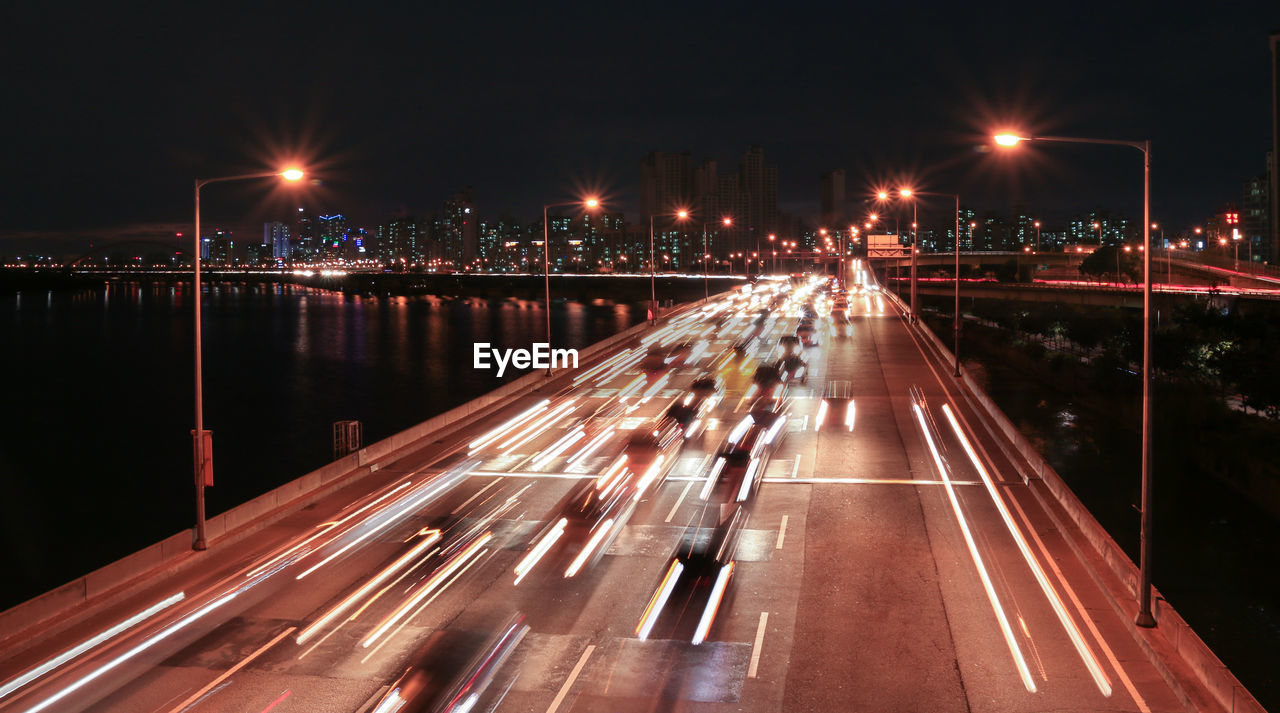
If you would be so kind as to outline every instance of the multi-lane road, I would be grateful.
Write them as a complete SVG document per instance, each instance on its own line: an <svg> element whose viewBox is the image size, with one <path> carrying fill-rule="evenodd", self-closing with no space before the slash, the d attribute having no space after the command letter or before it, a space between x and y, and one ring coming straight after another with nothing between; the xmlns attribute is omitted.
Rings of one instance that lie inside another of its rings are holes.
<svg viewBox="0 0 1280 713"><path fill-rule="evenodd" d="M1174 711L1182 708L1024 482L1024 474L949 375L949 369L856 262L849 273L846 321L825 281L769 281L677 312L633 344L549 381L547 387L383 467L370 477L236 544L204 553L198 565L159 573L132 595L35 644L0 654L0 711L389 711L452 698L458 710L537 711ZM802 346L808 377L778 388L779 403L757 402L756 370L785 351L810 307L816 344ZM646 444L637 434L671 428L658 419L702 377L708 400L691 437ZM847 382L851 419L832 401L818 422L828 383ZM741 440L744 453L720 461L716 455ZM754 447L746 431L764 422Z"/></svg>

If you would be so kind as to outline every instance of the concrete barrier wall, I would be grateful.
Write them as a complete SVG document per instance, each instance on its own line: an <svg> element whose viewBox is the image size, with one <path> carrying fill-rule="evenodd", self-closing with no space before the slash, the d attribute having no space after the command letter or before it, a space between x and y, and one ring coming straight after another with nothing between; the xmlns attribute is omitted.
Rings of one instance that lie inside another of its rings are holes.
<svg viewBox="0 0 1280 713"><path fill-rule="evenodd" d="M211 548L227 546L377 470L379 465L401 457L430 437L436 437L451 427L463 427L507 402L549 383L545 374L539 371L526 374L488 393L337 460L206 521L206 538ZM71 614L64 624L75 623L76 609L91 601L105 605L126 595L129 587L162 568L177 567L195 554L191 550L193 531L189 528L46 593L0 613L0 649L27 631L40 627L56 617ZM579 350L580 370L606 351L638 337L651 326L646 321ZM676 313L699 303L692 303L670 311Z"/></svg>
<svg viewBox="0 0 1280 713"><path fill-rule="evenodd" d="M1091 546L1130 601L1136 600L1139 590L1139 570L1130 558L1093 516L1056 471L1039 453L966 371L962 371L962 380L989 420L1013 446L1043 483ZM1184 666L1212 696L1215 702L1231 713L1265 713L1265 710L1165 599L1153 591L1153 612L1159 627L1149 634L1142 630L1136 638L1152 662L1174 689L1181 692L1186 703L1190 697L1181 687L1176 674L1147 639L1148 634L1163 636ZM923 326L918 330L947 360L954 361L954 355L929 328ZM1131 617L1134 612L1128 611L1113 599L1112 604L1123 617ZM905 311L910 311L895 294L885 291Z"/></svg>

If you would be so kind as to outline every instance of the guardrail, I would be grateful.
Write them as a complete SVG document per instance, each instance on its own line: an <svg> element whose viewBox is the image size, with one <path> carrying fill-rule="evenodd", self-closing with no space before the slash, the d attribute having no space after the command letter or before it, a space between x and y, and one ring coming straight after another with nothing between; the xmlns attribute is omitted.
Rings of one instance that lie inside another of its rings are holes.
<svg viewBox="0 0 1280 713"><path fill-rule="evenodd" d="M1009 442L1053 497L1056 505L1070 518L1071 523L1092 548L1092 553L1083 551L1036 488L1030 489L1063 533L1065 539L1094 579L1118 615L1129 621L1134 620L1139 584L1138 567L1093 516L1056 471L1040 454L969 374L967 370L962 370L962 381L975 402L979 404L990 422ZM1231 713L1267 713L1263 707L1165 599L1154 589L1154 612L1158 627L1151 629L1130 628L1134 638L1164 679L1189 709L1206 710L1206 704L1214 704ZM954 355L928 326L918 325L917 329L947 361L954 361ZM1213 698L1212 702L1203 700L1182 683L1188 674ZM894 292L885 291L904 313L910 310ZM1105 574L1093 566L1098 559L1105 567ZM1177 659L1170 662L1170 653Z"/></svg>
<svg viewBox="0 0 1280 713"><path fill-rule="evenodd" d="M429 439L448 432L450 426L465 427L478 418L561 377L548 378L539 370L518 378L486 394L352 453L207 520L206 529L210 552L232 544L378 470L380 465L397 459ZM187 529L0 613L0 649L38 628L45 636L84 620L88 606L107 606L123 599L148 576L163 570L177 569L201 559L201 553L192 552L193 530ZM644 322L579 350L579 365L584 365L605 351L634 338L650 328L649 322ZM668 315L700 304L701 300L667 311ZM59 619L57 626L48 626L55 617Z"/></svg>

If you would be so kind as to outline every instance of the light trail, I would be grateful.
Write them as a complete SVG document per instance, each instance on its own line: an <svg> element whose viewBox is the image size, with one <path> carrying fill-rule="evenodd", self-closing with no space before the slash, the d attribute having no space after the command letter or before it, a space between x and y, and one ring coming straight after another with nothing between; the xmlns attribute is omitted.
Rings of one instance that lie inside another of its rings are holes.
<svg viewBox="0 0 1280 713"><path fill-rule="evenodd" d="M106 630L86 640L74 647L28 671L0 687L0 699L75 658L92 648L109 640L124 631L185 599L185 592L180 592L161 601Z"/></svg>
<svg viewBox="0 0 1280 713"><path fill-rule="evenodd" d="M550 403L550 399L545 399L534 406L490 431L478 439L470 443L468 455L472 455L476 452L504 435L510 430L518 426L547 408Z"/></svg>
<svg viewBox="0 0 1280 713"><path fill-rule="evenodd" d="M1025 687L1031 692L1036 692L1036 686L989 575L986 569L956 495L946 468L931 434L922 409L918 403L913 403L912 407L942 481L978 574Z"/></svg>
<svg viewBox="0 0 1280 713"><path fill-rule="evenodd" d="M509 452L523 445L537 435L544 429L556 420L566 415L576 404L578 399L574 398L559 406L535 421L521 432L499 445L499 450L507 451Z"/></svg>
<svg viewBox="0 0 1280 713"><path fill-rule="evenodd" d="M149 649L184 629L207 614L221 607L268 578L275 571L270 571L246 582L186 615L156 634L145 639L118 656L108 661L33 707L27 709L26 713L38 713L52 706L143 652Z"/></svg>
<svg viewBox="0 0 1280 713"><path fill-rule="evenodd" d="M616 427L611 425L586 444L566 461L566 467L572 467L589 457L606 442L615 431Z"/></svg>
<svg viewBox="0 0 1280 713"><path fill-rule="evenodd" d="M1068 613L1061 599L1053 588L1038 561L1034 556L1021 532L1016 526L1010 513L994 484L948 404L942 404L942 410L981 479L1027 564L1077 651L1103 695L1109 698L1112 692L1110 683L1095 656L1084 640L1082 634Z"/></svg>
<svg viewBox="0 0 1280 713"><path fill-rule="evenodd" d="M564 573L564 577L569 578L576 576L591 555L609 533L615 521L612 517L601 523L597 530L571 563Z"/></svg>
<svg viewBox="0 0 1280 713"><path fill-rule="evenodd" d="M493 535L490 531L482 536L458 554L431 576L415 594L403 603L394 611L365 639L361 643L362 647L367 648L379 638L408 612L431 593L443 581L475 555L492 539Z"/></svg>
<svg viewBox="0 0 1280 713"><path fill-rule="evenodd" d="M534 459L531 465L534 470L539 470L550 463L564 451L586 435L583 425L578 425L577 427L564 436L563 436L544 452Z"/></svg>
<svg viewBox="0 0 1280 713"><path fill-rule="evenodd" d="M683 569L683 565L677 560L673 559L671 565L667 571L660 585L646 608L636 629L637 636L641 640L645 640L651 631L666 602L674 588Z"/></svg>
<svg viewBox="0 0 1280 713"><path fill-rule="evenodd" d="M295 644L302 645L336 617L346 612L353 605L411 562L442 538L439 530L434 530L429 536L419 543L372 578L364 585L336 605L314 622L299 632L295 639Z"/></svg>
<svg viewBox="0 0 1280 713"><path fill-rule="evenodd" d="M557 523L517 565L514 570L516 577L514 584L518 585L529 572L564 533L568 522L566 518L561 518Z"/></svg>
<svg viewBox="0 0 1280 713"><path fill-rule="evenodd" d="M737 562L731 562L726 565L722 566L718 574L692 640L692 645L700 645L706 638L713 623L724 595L725 590Z"/></svg>

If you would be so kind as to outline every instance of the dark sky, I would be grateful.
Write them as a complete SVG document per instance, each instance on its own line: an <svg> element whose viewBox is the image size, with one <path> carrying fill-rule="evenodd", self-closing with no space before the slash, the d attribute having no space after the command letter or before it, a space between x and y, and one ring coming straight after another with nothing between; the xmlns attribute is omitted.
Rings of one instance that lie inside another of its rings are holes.
<svg viewBox="0 0 1280 713"><path fill-rule="evenodd" d="M977 207L1001 208L1020 200L1051 221L1098 205L1140 214L1141 154L1125 149L1062 146L988 155L975 151L992 126L1018 125L1028 132L1153 140L1153 216L1171 227L1195 224L1225 200L1238 200L1243 179L1264 172L1271 113L1268 33L1280 25L1280 3L898 3L810 5L800 3L496 4L475 3L238 5L225 3L69 4L9 1L0 8L0 70L6 105L0 111L0 255L44 235L95 237L171 232L191 220L191 179L269 169L288 156L303 157L322 184L302 187L308 204L370 226L395 210L430 211L460 186L474 185L482 216L507 212L529 219L543 202L569 199L580 186L602 186L616 206L634 212L640 161L648 149L688 150L732 170L745 147L758 143L779 167L782 208L806 216L816 215L820 171L845 167L851 195L902 176L931 191L959 191ZM203 194L206 224L246 226L286 213L298 200L270 182L209 187Z"/></svg>

